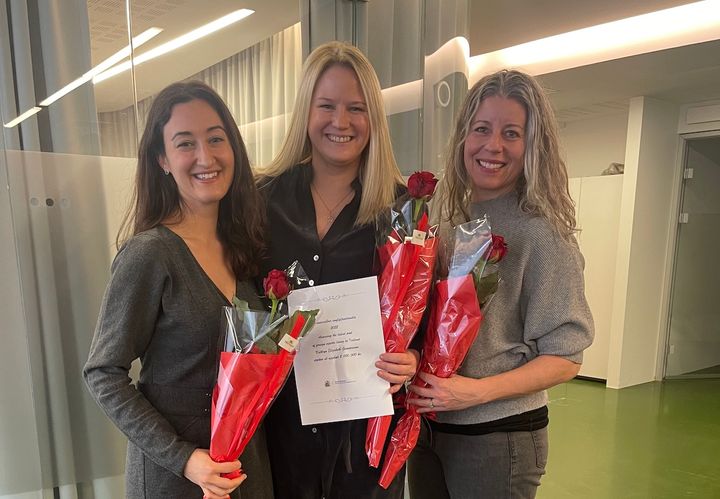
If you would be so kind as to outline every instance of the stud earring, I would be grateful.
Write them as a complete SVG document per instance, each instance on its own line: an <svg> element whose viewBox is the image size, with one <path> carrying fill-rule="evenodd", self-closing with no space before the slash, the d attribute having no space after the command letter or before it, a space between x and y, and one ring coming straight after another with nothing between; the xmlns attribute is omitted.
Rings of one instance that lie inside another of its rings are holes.
<svg viewBox="0 0 720 499"><path fill-rule="evenodd" d="M170 172L169 173L169 169L163 169L165 175L168 176Z"/></svg>

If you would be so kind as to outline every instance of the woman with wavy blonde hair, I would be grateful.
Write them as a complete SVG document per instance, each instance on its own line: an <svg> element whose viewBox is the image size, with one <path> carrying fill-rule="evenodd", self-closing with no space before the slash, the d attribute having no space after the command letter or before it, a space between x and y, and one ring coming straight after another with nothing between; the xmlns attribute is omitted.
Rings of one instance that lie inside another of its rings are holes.
<svg viewBox="0 0 720 499"><path fill-rule="evenodd" d="M443 379L422 372L418 375L429 384L429 388L411 388L422 397L413 401L421 412L436 412L437 420L428 422L409 463L410 492L413 499L461 497L494 497L533 498L545 469L547 457L547 389L574 377L579 371L583 351L593 340L593 322L584 294L583 270L584 262L574 238L575 225L574 208L568 192L566 167L560 156L557 127L549 101L535 78L518 71L503 70L480 79L470 90L459 113L452 137L440 197L442 233L448 233L453 224L487 215L494 234L504 236L509 251L499 265L500 283L492 302L485 307L479 333L457 375Z"/></svg>
<svg viewBox="0 0 720 499"><path fill-rule="evenodd" d="M467 208L471 199L472 189L463 156L465 140L471 133L472 120L481 104L487 97L500 96L518 101L527 109L527 128L525 136L524 168L516 186L522 211L546 218L556 231L564 237L570 236L576 229L574 204L569 195L567 170L560 152L557 123L550 102L537 81L518 71L502 71L482 79L469 91L450 140L448 155L440 191L441 204L445 218L449 220L457 215L468 217Z"/></svg>
<svg viewBox="0 0 720 499"><path fill-rule="evenodd" d="M308 274L310 285L352 280L374 275L375 222L403 189L402 179L393 155L379 82L370 62L357 48L342 42L331 42L314 49L305 63L289 131L280 151L272 163L260 171L258 181L267 209L267 256L264 269L284 268L297 259ZM379 470L369 467L364 448L367 420L348 421L303 427L301 423L295 381L289 380L269 412L266 425L276 499L359 498L402 498L404 473L399 474L387 491L378 486ZM416 371L417 353L382 354L376 365L379 376L389 382L393 393Z"/></svg>

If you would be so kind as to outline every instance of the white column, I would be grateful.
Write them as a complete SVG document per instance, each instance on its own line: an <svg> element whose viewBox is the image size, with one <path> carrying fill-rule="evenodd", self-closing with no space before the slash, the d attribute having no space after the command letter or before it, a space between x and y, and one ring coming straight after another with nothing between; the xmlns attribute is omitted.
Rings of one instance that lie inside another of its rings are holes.
<svg viewBox="0 0 720 499"><path fill-rule="evenodd" d="M637 97L630 100L627 141L614 291L607 385L612 388L622 388L658 379L659 353L665 338L669 281L670 243L675 226L674 215L677 203L673 199L680 169L678 153L679 138L677 134L678 107L674 104L646 97Z"/></svg>

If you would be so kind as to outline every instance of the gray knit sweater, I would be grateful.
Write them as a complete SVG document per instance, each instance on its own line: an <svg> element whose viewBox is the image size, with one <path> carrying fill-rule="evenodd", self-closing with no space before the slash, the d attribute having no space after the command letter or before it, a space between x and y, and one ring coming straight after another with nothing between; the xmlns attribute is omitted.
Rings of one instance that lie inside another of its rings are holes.
<svg viewBox="0 0 720 499"><path fill-rule="evenodd" d="M181 238L162 225L132 237L118 253L112 265L111 277L106 290L88 360L83 372L89 391L102 409L129 440L127 466L127 497L202 497L202 490L183 477L184 466L194 449L209 447L211 394L217 376L221 307L230 304L205 273ZM272 494L269 466L263 435L260 431L247 447L242 459L243 467L249 478L240 489L243 497L270 498ZM262 306L252 284L238 281L236 295L258 310ZM142 363L138 388L130 383L129 372L131 362L139 358Z"/></svg>
<svg viewBox="0 0 720 499"><path fill-rule="evenodd" d="M569 242L558 236L545 219L528 215L520 210L516 194L512 193L493 200L471 205L471 214L475 219L487 214L493 232L504 237L508 247L507 256L498 264L501 280L496 294L484 311L484 318L477 338L459 371L461 375L474 378L486 377L514 369L541 355L555 355L578 363L582 362L582 351L592 343L594 333L592 317L585 298L583 273L584 261L575 241ZM547 403L547 393L543 392L516 398L490 402L459 411L438 413L438 420L443 423L470 424L492 421L541 407Z"/></svg>

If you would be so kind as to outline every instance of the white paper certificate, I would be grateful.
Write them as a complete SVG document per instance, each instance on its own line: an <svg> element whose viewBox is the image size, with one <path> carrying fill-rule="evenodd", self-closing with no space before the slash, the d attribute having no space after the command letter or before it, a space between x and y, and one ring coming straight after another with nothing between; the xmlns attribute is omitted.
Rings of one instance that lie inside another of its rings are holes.
<svg viewBox="0 0 720 499"><path fill-rule="evenodd" d="M359 279L295 290L288 296L288 305L291 312L297 309L320 309L315 326L300 342L294 364L302 425L366 418L393 413L392 399L389 393L389 383L378 377L375 363L381 353L385 352L379 304L377 277Z"/></svg>

